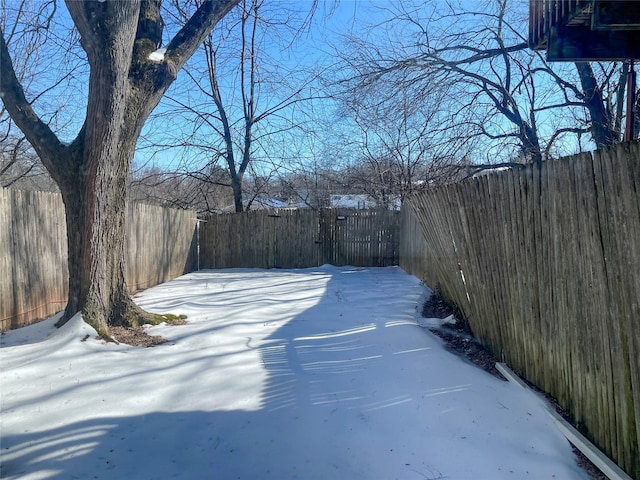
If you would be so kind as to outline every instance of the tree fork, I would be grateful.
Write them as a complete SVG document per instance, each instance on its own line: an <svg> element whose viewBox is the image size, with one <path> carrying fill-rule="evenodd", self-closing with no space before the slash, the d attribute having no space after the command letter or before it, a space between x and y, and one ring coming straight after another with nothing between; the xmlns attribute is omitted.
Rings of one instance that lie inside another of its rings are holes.
<svg viewBox="0 0 640 480"><path fill-rule="evenodd" d="M64 145L33 110L15 73L3 33L0 28L0 60L3 70L0 80L0 96L9 114L25 135L60 188L65 206L68 241L69 288L68 303L61 324L77 313L82 312L84 320L95 328L102 337L109 339L109 326L137 327L145 323L158 323L165 318L144 311L134 303L129 294L124 275L125 247L125 183L140 132L144 123L180 70L217 23L239 0L205 0L168 45L165 59L159 63L149 60L148 55L159 46L162 36L161 0L131 0L103 2L66 0L67 7L77 30L90 67L87 115L78 135L71 145Z"/></svg>

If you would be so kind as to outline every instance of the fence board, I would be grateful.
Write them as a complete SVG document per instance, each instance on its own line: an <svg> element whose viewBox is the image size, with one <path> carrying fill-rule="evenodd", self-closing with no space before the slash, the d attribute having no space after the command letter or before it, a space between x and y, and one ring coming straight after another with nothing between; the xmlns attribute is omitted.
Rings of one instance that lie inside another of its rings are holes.
<svg viewBox="0 0 640 480"><path fill-rule="evenodd" d="M195 212L161 207L139 203L133 203L128 205L127 218L127 256L125 277L130 291L134 292L138 290L147 288L196 269L197 265L196 249L197 245L196 231L195 226L197 219Z"/></svg>
<svg viewBox="0 0 640 480"><path fill-rule="evenodd" d="M580 429L632 476L640 479L640 292L640 147L636 142L611 150L545 162L541 169L532 168L495 174L414 195L402 213L402 239L401 266L433 286L440 285L443 293L455 302L467 317L475 334L500 359L504 359L519 373L557 398L573 417ZM422 249L422 259L418 259L417 248ZM404 238L411 235L419 237L414 240Z"/></svg>
<svg viewBox="0 0 640 480"><path fill-rule="evenodd" d="M410 270L419 278L424 278L428 269L428 262L427 257L424 253L426 250L426 242L423 231L417 218L410 208L403 208L400 215L399 230L404 233L400 235L399 252L399 263L406 266Z"/></svg>
<svg viewBox="0 0 640 480"><path fill-rule="evenodd" d="M4 331L31 323L31 319L44 318L64 308L66 301L66 280L67 276L66 251L66 229L62 201L57 194L0 189L1 230L0 239L2 280L0 290L0 331Z"/></svg>

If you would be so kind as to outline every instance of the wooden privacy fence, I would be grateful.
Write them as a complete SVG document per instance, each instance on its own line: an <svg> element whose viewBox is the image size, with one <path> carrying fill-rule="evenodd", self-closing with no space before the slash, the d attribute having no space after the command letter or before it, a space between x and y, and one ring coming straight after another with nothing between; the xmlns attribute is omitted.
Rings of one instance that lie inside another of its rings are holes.
<svg viewBox="0 0 640 480"><path fill-rule="evenodd" d="M526 378L554 396L568 410L581 430L633 477L640 480L640 150L637 142L608 150L545 162L541 169L531 168L495 174L418 194L403 208L401 267L421 277L427 284L440 287L443 293L460 307L476 336L497 356Z"/></svg>
<svg viewBox="0 0 640 480"><path fill-rule="evenodd" d="M200 259L202 268L306 268L328 263L335 265L384 266L398 264L398 212L386 210L367 210L323 209L319 211L305 210L272 211L258 210L235 214L210 215L202 223L200 229Z"/></svg>
<svg viewBox="0 0 640 480"><path fill-rule="evenodd" d="M66 306L68 269L66 260L67 256L66 231L64 208L60 194L0 189L0 332L26 325L62 310Z"/></svg>
<svg viewBox="0 0 640 480"><path fill-rule="evenodd" d="M128 205L127 230L127 258L125 276L129 290L133 292L153 286L198 269L197 250L197 234L196 230L197 218L195 211L167 208L139 203L133 203Z"/></svg>
<svg viewBox="0 0 640 480"><path fill-rule="evenodd" d="M67 299L68 279L66 229L64 209L60 194L0 189L0 332L27 325L64 309ZM129 204L128 211L126 239L127 247L126 279L131 292L155 285L197 268L195 227L196 217L194 212L139 204Z"/></svg>

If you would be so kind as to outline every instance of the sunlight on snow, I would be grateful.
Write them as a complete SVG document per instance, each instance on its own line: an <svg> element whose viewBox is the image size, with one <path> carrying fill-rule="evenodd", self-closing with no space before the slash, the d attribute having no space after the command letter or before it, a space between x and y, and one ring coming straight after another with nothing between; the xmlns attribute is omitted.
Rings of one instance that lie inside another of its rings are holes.
<svg viewBox="0 0 640 480"><path fill-rule="evenodd" d="M318 340L330 338L340 337L344 336L357 334L366 332L371 331L376 329L376 324L368 324L363 326L345 330L314 335L312 336L300 337L294 338L294 342L295 341Z"/></svg>

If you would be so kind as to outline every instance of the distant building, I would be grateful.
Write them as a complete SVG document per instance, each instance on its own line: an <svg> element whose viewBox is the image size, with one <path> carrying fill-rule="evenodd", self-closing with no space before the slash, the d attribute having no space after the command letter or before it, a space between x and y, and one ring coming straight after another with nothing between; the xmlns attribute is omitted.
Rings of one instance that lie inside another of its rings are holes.
<svg viewBox="0 0 640 480"><path fill-rule="evenodd" d="M349 208L361 210L380 208L381 206L379 202L372 196L365 194L335 194L330 196L330 208ZM394 210L399 210L401 205L400 197L393 197L388 203L388 208Z"/></svg>
<svg viewBox="0 0 640 480"><path fill-rule="evenodd" d="M261 196L251 199L243 198L243 206L246 211L247 207L251 210L256 210L273 209L277 210L284 209L294 209L296 208L281 200L276 198ZM221 210L222 213L231 213L235 212L235 205L228 205Z"/></svg>
<svg viewBox="0 0 640 480"><path fill-rule="evenodd" d="M330 196L330 208L350 208L362 210L375 207L375 200L371 196L364 194L335 194Z"/></svg>

